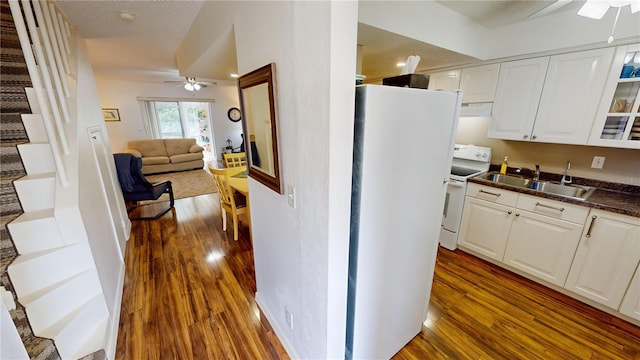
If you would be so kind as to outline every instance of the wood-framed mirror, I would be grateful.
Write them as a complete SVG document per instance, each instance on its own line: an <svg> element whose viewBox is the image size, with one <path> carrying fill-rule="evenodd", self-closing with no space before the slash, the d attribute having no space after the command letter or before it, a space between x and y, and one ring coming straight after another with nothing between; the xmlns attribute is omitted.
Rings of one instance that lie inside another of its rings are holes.
<svg viewBox="0 0 640 360"><path fill-rule="evenodd" d="M276 91L276 81L275 64L272 63L241 76L238 80L239 96L242 114L242 121L244 136L245 151L247 155L249 176L255 179L278 193L283 194L280 172L280 165L278 147L278 141Z"/></svg>

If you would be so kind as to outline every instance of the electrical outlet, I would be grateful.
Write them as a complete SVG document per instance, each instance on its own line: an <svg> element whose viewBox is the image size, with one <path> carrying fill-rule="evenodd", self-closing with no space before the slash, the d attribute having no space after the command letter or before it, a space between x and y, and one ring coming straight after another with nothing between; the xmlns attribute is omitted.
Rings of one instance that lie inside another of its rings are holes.
<svg viewBox="0 0 640 360"><path fill-rule="evenodd" d="M602 156L594 156L591 166L591 168L602 169L604 165L606 158Z"/></svg>
<svg viewBox="0 0 640 360"><path fill-rule="evenodd" d="M285 317L287 324L289 327L289 328L293 330L293 317L290 311L285 306Z"/></svg>
<svg viewBox="0 0 640 360"><path fill-rule="evenodd" d="M287 186L287 198L289 206L295 209L296 207L296 200L295 187L291 186Z"/></svg>

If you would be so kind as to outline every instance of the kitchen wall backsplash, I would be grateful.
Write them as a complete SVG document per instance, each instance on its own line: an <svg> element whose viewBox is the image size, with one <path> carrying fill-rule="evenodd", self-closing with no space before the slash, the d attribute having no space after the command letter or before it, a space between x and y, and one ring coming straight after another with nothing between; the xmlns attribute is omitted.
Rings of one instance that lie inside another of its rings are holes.
<svg viewBox="0 0 640 360"><path fill-rule="evenodd" d="M491 147L493 149L492 164L500 164L505 155L509 157L509 167L521 167L534 169L536 163L540 164L542 171L559 174L563 172L567 161L571 160L571 169L569 175L596 180L634 185L640 186L640 150L574 145L555 144L519 141L509 141L487 138L486 135L490 121L489 117L469 117L460 119L456 140L456 143ZM590 167L594 156L602 156L606 158L603 169L594 169Z"/></svg>

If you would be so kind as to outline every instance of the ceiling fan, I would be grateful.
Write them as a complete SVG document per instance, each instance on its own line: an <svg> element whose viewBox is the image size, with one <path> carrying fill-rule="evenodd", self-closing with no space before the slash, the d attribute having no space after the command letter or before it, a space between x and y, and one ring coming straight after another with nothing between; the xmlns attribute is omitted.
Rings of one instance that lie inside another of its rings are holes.
<svg viewBox="0 0 640 360"><path fill-rule="evenodd" d="M197 81L195 77L185 77L185 81L165 81L165 83L175 83L180 84L176 86L182 86L185 90L190 91L198 91L202 88L204 88L208 86L209 85L216 85L216 83L207 82L201 81Z"/></svg>
<svg viewBox="0 0 640 360"><path fill-rule="evenodd" d="M586 0L578 12L578 15L594 19L601 19L611 6L619 9L630 4L631 12L634 13L640 10L640 0ZM574 0L558 0L546 7L528 16L528 18L534 18L547 15L569 4Z"/></svg>
<svg viewBox="0 0 640 360"><path fill-rule="evenodd" d="M613 35L619 18L622 7L629 5L632 14L640 11L640 0L586 0L580 9L578 10L577 15L593 19L602 19L609 9L610 7L617 8L616 16L613 25L611 33L607 41L608 43L612 43L614 39ZM546 15L567 5L573 1L571 0L557 0L557 1L535 13L529 16L529 19Z"/></svg>

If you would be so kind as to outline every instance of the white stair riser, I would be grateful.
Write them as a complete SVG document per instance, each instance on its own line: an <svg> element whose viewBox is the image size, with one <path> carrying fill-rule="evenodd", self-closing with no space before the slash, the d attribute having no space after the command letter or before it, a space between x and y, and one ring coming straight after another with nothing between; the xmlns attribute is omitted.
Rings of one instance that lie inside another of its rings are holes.
<svg viewBox="0 0 640 360"><path fill-rule="evenodd" d="M109 321L109 313L103 296L99 295L86 304L82 309L54 338L58 352L63 359L77 359L104 348L104 341Z"/></svg>
<svg viewBox="0 0 640 360"><path fill-rule="evenodd" d="M40 114L41 112L37 98L36 92L34 88L25 88L25 90L30 108L31 108L31 113L34 114Z"/></svg>
<svg viewBox="0 0 640 360"><path fill-rule="evenodd" d="M54 206L56 179L55 181L55 174L50 174L47 176L32 176L28 175L13 182L24 212L28 212L53 208Z"/></svg>
<svg viewBox="0 0 640 360"><path fill-rule="evenodd" d="M27 174L39 174L55 172L55 165L49 143L36 143L32 142L30 143L18 145L18 150L22 159Z"/></svg>
<svg viewBox="0 0 640 360"><path fill-rule="evenodd" d="M32 301L33 294L41 291L62 282L67 279L95 267L88 243L81 243L54 250L32 255L21 255L7 268L20 302L26 306Z"/></svg>
<svg viewBox="0 0 640 360"><path fill-rule="evenodd" d="M46 132L42 118L41 114L22 114L21 117L30 142L48 142L48 138Z"/></svg>
<svg viewBox="0 0 640 360"><path fill-rule="evenodd" d="M22 214L12 222L7 225L9 231L12 237L17 250L20 255L58 248L64 246L64 243L51 209L40 210L40 211Z"/></svg>
<svg viewBox="0 0 640 360"><path fill-rule="evenodd" d="M91 270L73 278L48 292L25 307L33 331L35 335L48 338L55 338L59 333L69 322L74 317L81 313L81 309L95 297L103 294L102 293L98 276L96 270Z"/></svg>

